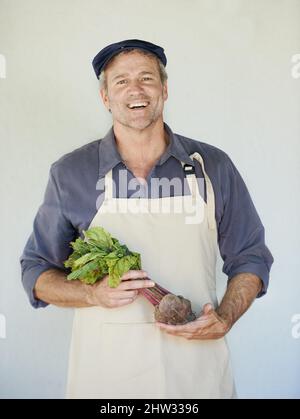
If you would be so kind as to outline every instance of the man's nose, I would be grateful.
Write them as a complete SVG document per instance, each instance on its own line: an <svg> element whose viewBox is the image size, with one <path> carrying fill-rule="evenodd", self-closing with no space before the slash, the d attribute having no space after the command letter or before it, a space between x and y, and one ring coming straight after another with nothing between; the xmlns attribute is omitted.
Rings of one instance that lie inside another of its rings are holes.
<svg viewBox="0 0 300 419"><path fill-rule="evenodd" d="M131 80L128 87L130 88L128 89L130 94L134 94L138 93L143 92L143 87L140 81L138 80Z"/></svg>

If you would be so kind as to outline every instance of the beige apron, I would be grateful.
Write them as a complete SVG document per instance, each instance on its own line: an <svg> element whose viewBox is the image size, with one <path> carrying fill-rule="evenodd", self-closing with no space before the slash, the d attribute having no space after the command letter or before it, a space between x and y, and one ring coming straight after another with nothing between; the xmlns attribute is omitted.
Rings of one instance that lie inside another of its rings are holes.
<svg viewBox="0 0 300 419"><path fill-rule="evenodd" d="M75 310L72 339L70 352L67 398L230 398L234 396L234 387L227 345L225 339L203 341L199 340L188 340L182 337L171 336L154 325L153 307L141 294L133 303L122 307L109 309L100 307L80 308ZM217 232L215 218L214 194L211 182L205 171L202 158L198 153L194 153L191 158L196 158L202 166L206 184L207 196L207 203L201 198L195 174L186 175L191 194L183 196L168 197L156 199L140 198L113 198L112 171L105 176L105 200L89 226L102 226L121 242L126 244L130 250L140 252L142 259L142 268L148 272L149 277L170 291L178 295L182 295L190 300L194 311L199 314L204 304L210 303L217 307L215 271L217 252Z"/></svg>

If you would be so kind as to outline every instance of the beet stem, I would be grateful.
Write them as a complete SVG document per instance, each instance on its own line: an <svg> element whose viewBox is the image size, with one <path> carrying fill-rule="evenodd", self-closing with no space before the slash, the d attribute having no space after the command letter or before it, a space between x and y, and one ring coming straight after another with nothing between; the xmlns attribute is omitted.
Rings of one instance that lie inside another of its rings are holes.
<svg viewBox="0 0 300 419"><path fill-rule="evenodd" d="M149 290L145 288L140 290L140 293L145 296L145 297L151 304L155 306L159 304L160 300L159 300L152 294L147 291Z"/></svg>
<svg viewBox="0 0 300 419"><path fill-rule="evenodd" d="M148 288L144 288L140 290L141 294L143 294L151 303L151 304L155 306L159 304L163 297L168 294L172 294L170 292L162 287L158 284L156 283L154 287Z"/></svg>
<svg viewBox="0 0 300 419"><path fill-rule="evenodd" d="M156 288L161 291L164 295L171 294L172 294L172 293L162 287L158 284L156 282L156 284L154 288Z"/></svg>

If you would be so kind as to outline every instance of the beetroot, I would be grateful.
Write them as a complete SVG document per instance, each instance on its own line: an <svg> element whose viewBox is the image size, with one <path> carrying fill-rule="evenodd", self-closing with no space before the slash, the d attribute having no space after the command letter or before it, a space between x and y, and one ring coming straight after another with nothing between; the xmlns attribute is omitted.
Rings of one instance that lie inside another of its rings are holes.
<svg viewBox="0 0 300 419"><path fill-rule="evenodd" d="M173 294L166 294L162 299L158 306L155 307L154 315L156 320L160 322L175 325L184 324L196 319L195 315L192 311L190 301L186 299L181 296L177 296Z"/></svg>
<svg viewBox="0 0 300 419"><path fill-rule="evenodd" d="M154 316L156 321L168 324L177 325L183 324L187 323L196 319L196 315L192 310L190 301L181 296L177 296L163 288L156 283L155 287L141 289L140 291L151 303L155 308L154 312Z"/></svg>

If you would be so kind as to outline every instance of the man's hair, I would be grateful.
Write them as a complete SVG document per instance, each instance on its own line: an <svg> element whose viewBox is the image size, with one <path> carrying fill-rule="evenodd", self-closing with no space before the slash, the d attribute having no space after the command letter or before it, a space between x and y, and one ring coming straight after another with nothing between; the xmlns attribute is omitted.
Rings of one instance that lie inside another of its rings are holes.
<svg viewBox="0 0 300 419"><path fill-rule="evenodd" d="M145 55L151 57L155 59L157 63L160 77L162 84L163 84L167 81L168 77L166 70L163 64L158 58L158 57L150 52L143 50L135 48L129 48L117 54L110 60L109 61L103 69L100 74L99 79L100 88L105 90L107 93L107 81L106 77L105 72L106 67L113 62L116 57L122 54L127 54L133 51L136 51L143 55Z"/></svg>

